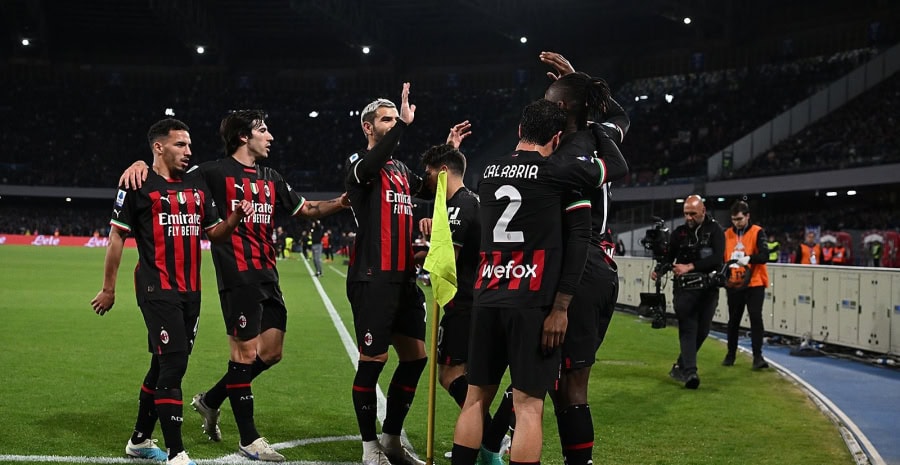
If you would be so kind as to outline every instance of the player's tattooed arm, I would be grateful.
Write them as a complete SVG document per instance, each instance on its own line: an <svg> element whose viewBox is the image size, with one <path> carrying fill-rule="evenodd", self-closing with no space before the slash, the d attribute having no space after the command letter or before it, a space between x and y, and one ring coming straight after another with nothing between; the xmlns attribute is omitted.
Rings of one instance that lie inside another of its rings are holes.
<svg viewBox="0 0 900 465"><path fill-rule="evenodd" d="M321 201L306 201L301 208L298 213L301 216L312 219L316 219L331 215L349 207L350 203L346 193L343 193L340 197L333 199Z"/></svg>

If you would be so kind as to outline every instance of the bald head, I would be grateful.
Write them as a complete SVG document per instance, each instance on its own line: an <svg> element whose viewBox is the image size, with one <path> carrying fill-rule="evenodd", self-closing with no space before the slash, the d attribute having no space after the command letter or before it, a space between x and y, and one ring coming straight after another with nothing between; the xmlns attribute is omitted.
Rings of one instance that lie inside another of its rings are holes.
<svg viewBox="0 0 900 465"><path fill-rule="evenodd" d="M703 200L699 195L690 195L685 200L683 210L685 222L690 228L694 228L703 222L706 212Z"/></svg>

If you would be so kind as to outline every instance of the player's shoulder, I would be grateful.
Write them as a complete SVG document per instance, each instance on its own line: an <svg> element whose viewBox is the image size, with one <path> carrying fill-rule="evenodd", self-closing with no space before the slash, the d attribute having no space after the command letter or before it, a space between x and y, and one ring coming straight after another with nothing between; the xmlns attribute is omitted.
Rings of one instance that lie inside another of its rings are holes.
<svg viewBox="0 0 900 465"><path fill-rule="evenodd" d="M275 169L271 167L261 165L257 165L258 174L261 179L278 181L283 179L283 176Z"/></svg>
<svg viewBox="0 0 900 465"><path fill-rule="evenodd" d="M450 200L448 203L454 206L465 207L471 207L478 208L480 202L479 195L466 187L462 187Z"/></svg>
<svg viewBox="0 0 900 465"><path fill-rule="evenodd" d="M556 154L571 157L593 156L595 149L594 138L590 129L582 129L565 135L555 153Z"/></svg>
<svg viewBox="0 0 900 465"><path fill-rule="evenodd" d="M351 168L355 165L364 160L368 152L369 151L364 149L352 153L346 157L345 167Z"/></svg>

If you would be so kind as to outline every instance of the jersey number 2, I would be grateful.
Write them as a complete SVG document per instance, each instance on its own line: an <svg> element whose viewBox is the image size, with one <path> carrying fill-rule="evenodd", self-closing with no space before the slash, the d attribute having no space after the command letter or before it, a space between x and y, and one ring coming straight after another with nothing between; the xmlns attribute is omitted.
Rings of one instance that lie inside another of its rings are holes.
<svg viewBox="0 0 900 465"><path fill-rule="evenodd" d="M508 243L512 242L521 243L525 241L523 231L511 231L507 230L510 222L521 206L522 198L520 192L514 187L510 185L503 185L495 191L495 199L509 198L510 200L493 229L493 241L499 243L503 242Z"/></svg>

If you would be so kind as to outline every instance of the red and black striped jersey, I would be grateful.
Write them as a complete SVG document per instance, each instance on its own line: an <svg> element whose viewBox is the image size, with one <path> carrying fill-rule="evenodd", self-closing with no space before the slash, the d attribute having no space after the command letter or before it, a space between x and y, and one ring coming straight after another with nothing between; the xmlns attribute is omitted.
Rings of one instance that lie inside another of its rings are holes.
<svg viewBox="0 0 900 465"><path fill-rule="evenodd" d="M219 290L265 282L278 281L276 266L276 248L272 238L275 218L275 208L279 207L294 215L298 213L305 202L304 198L290 187L278 172L268 167L258 165L245 166L231 156L201 164L198 169L220 209L221 216L225 218L232 214L242 199L252 203L255 212L244 219L235 230L228 242L212 244L213 260L216 268Z"/></svg>
<svg viewBox="0 0 900 465"><path fill-rule="evenodd" d="M581 192L593 189L605 182L605 168L597 159L590 157L579 158L551 156L546 158L533 151L519 151L488 163L479 186L481 221L481 237L480 262L476 270L474 289L475 306L504 307L530 307L550 305L557 291L563 291L562 277L566 276L566 292L572 295L581 276L586 258L589 219L585 219L583 248L578 258L581 264L571 263L573 270L563 271L563 265L567 252L564 241L564 216L577 211L586 217L591 204Z"/></svg>
<svg viewBox="0 0 900 465"><path fill-rule="evenodd" d="M139 303L151 300L200 301L201 229L208 230L221 222L216 205L201 177L189 174L180 180L168 180L150 170L147 179L138 191L120 189L116 198L110 224L133 235L137 241L139 260L135 272L135 291Z"/></svg>
<svg viewBox="0 0 900 465"><path fill-rule="evenodd" d="M363 166L367 156L372 157L375 151L370 152L362 151L349 156L348 162L347 191L358 230L351 252L347 281L375 281L406 282L415 280L415 266L413 258L413 211L412 196L418 194L423 185L422 178L414 173L402 161L389 159L377 170ZM390 132L398 131L396 126Z"/></svg>

